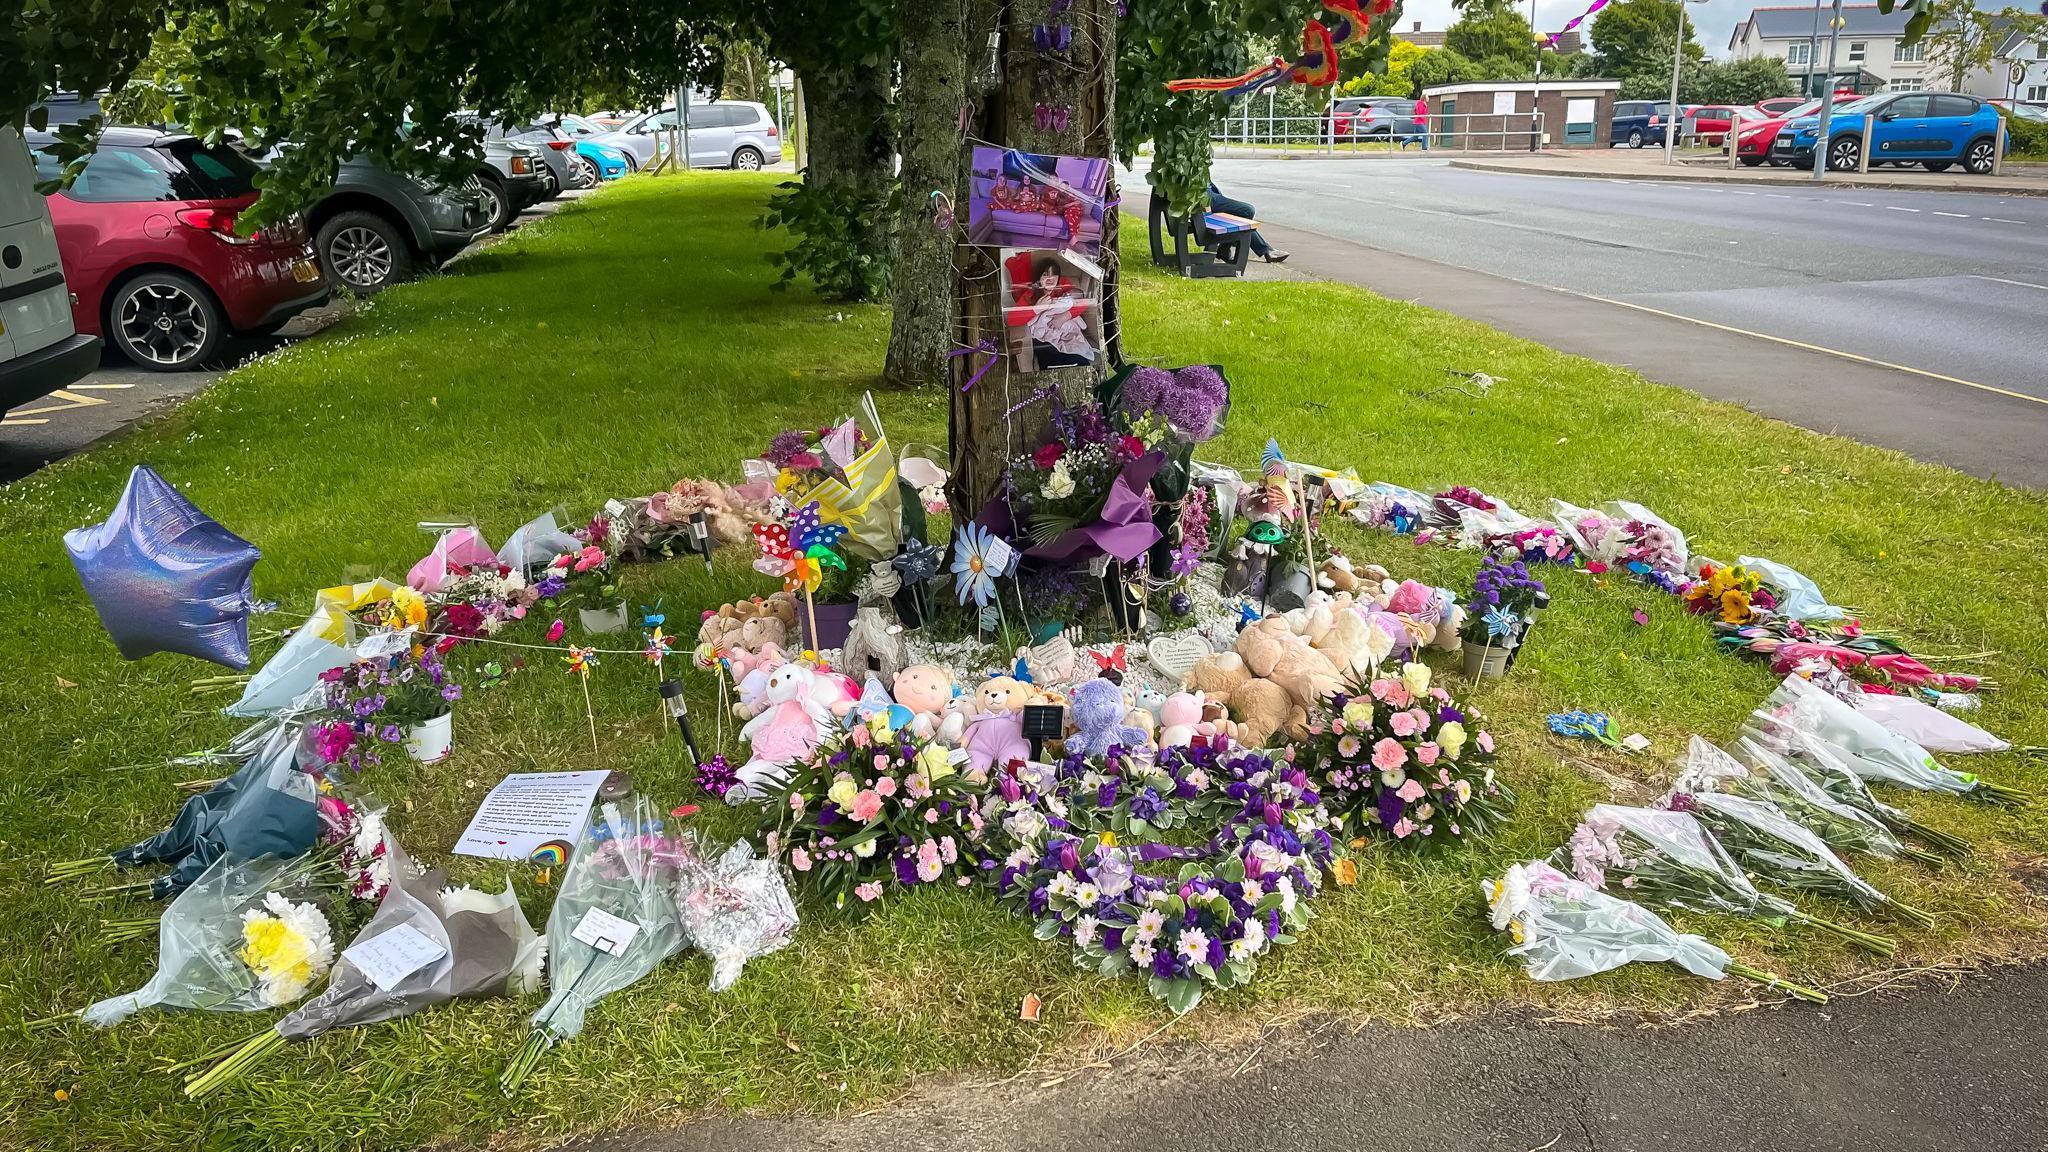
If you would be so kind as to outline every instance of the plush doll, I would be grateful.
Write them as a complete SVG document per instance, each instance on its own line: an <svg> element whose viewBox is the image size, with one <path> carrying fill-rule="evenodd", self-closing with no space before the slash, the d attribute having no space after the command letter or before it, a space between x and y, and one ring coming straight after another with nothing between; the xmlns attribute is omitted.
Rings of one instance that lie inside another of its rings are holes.
<svg viewBox="0 0 2048 1152"><path fill-rule="evenodd" d="M1164 698L1159 708L1158 717L1161 727L1157 741L1161 747L1184 747L1191 743L1203 719L1205 697L1201 692L1178 692Z"/></svg>
<svg viewBox="0 0 2048 1152"><path fill-rule="evenodd" d="M1252 679L1233 694L1228 711L1234 722L1234 739L1243 746L1256 748L1266 746L1276 734L1306 720L1306 714L1296 707L1287 690L1273 680Z"/></svg>
<svg viewBox="0 0 2048 1152"><path fill-rule="evenodd" d="M1028 759L1031 744L1022 735L1022 713L991 713L977 717L965 726L962 742L972 768L983 773L995 766L1006 765L1012 761Z"/></svg>
<svg viewBox="0 0 2048 1152"><path fill-rule="evenodd" d="M1366 587L1367 579L1354 568L1348 558L1340 554L1332 554L1325 559L1317 578L1318 587L1333 593L1345 593L1358 594Z"/></svg>
<svg viewBox="0 0 2048 1152"><path fill-rule="evenodd" d="M647 516L655 522L673 525L687 524L698 511L705 512L708 532L714 545L746 543L750 538L748 522L735 509L725 489L715 481L686 478L677 482L669 491L654 494L648 501Z"/></svg>
<svg viewBox="0 0 2048 1152"><path fill-rule="evenodd" d="M943 705L933 737L934 741L949 748L959 748L962 744L967 726L976 716L973 695L956 688L952 697Z"/></svg>
<svg viewBox="0 0 2048 1152"><path fill-rule="evenodd" d="M891 680L895 699L912 713L912 733L923 739L932 738L939 728L942 713L954 696L953 682L950 673L940 666L932 664L912 664L898 671Z"/></svg>
<svg viewBox="0 0 2048 1152"><path fill-rule="evenodd" d="M761 711L741 728L739 736L750 743L751 758L738 770L739 784L725 795L729 804L757 798L785 777L788 766L814 753L824 733L835 727L835 717L813 696L819 677L812 667L799 662L786 664L766 674Z"/></svg>
<svg viewBox="0 0 2048 1152"><path fill-rule="evenodd" d="M1104 756L1110 746L1141 747L1147 742L1144 730L1120 723L1127 709L1120 686L1108 680L1097 679L1085 682L1072 690L1071 719L1078 731L1067 738L1066 749L1069 755L1078 754L1095 757Z"/></svg>
<svg viewBox="0 0 2048 1152"><path fill-rule="evenodd" d="M1254 678L1269 677L1284 651L1299 641L1283 616L1269 616L1256 621L1239 634L1235 648Z"/></svg>
<svg viewBox="0 0 2048 1152"><path fill-rule="evenodd" d="M1009 676L995 676L985 681L974 690L974 700L976 711L980 714L1020 712L1022 708L1034 700L1035 692L1031 685Z"/></svg>
<svg viewBox="0 0 2048 1152"><path fill-rule="evenodd" d="M899 627L890 623L878 607L862 607L857 610L847 640L842 648L838 665L841 671L849 676L860 677L873 674L892 681L908 662L908 652Z"/></svg>

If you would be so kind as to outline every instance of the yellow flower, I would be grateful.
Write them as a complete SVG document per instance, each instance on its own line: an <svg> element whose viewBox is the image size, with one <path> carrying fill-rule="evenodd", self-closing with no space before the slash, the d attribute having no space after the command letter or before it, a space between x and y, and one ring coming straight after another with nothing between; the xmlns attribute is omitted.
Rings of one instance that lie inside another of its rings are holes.
<svg viewBox="0 0 2048 1152"><path fill-rule="evenodd" d="M1100 834L1100 844L1104 847L1112 847L1116 846L1117 841L1113 831L1105 831Z"/></svg>
<svg viewBox="0 0 2048 1152"><path fill-rule="evenodd" d="M1333 878L1338 886L1354 886L1357 882L1357 868L1355 862L1348 858L1339 858L1333 862L1332 867Z"/></svg>
<svg viewBox="0 0 2048 1152"><path fill-rule="evenodd" d="M1520 945L1525 942L1525 934L1521 924L1518 920L1510 920L1508 928L1511 938L1516 945Z"/></svg>
<svg viewBox="0 0 2048 1152"><path fill-rule="evenodd" d="M1420 697L1427 692L1431 678L1431 670L1427 665L1415 662L1404 663L1401 672L1402 682L1412 696Z"/></svg>
<svg viewBox="0 0 2048 1152"><path fill-rule="evenodd" d="M393 592L391 599L397 615L398 626L422 627L426 624L428 615L426 603L420 594L408 587L401 587Z"/></svg>
<svg viewBox="0 0 2048 1152"><path fill-rule="evenodd" d="M888 714L886 710L877 713L869 718L867 724L870 734L878 739L885 739L892 733L888 720Z"/></svg>
<svg viewBox="0 0 2048 1152"><path fill-rule="evenodd" d="M859 791L856 783L851 777L840 777L830 786L827 793L827 798L843 811L851 807Z"/></svg>
<svg viewBox="0 0 2048 1152"><path fill-rule="evenodd" d="M927 745L917 753L917 765L932 785L956 773L947 749L935 743Z"/></svg>
<svg viewBox="0 0 2048 1152"><path fill-rule="evenodd" d="M1441 726L1435 739L1447 759L1457 760L1466 739L1466 732L1462 724L1454 720Z"/></svg>
<svg viewBox="0 0 2048 1152"><path fill-rule="evenodd" d="M1369 729L1373 718L1373 710L1370 704L1362 700L1354 700L1346 704L1341 715L1346 724L1357 729Z"/></svg>
<svg viewBox="0 0 2048 1152"><path fill-rule="evenodd" d="M791 471L785 468L780 471L775 479L774 485L777 492L786 493L798 483L798 477Z"/></svg>

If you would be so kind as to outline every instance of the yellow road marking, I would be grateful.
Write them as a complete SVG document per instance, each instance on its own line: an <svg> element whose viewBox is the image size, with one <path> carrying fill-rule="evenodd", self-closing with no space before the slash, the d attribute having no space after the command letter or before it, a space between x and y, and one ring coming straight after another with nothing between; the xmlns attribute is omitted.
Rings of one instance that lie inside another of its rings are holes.
<svg viewBox="0 0 2048 1152"><path fill-rule="evenodd" d="M67 390L60 390L48 393L48 398L63 400L68 402L36 408L24 408L12 410L14 416L33 416L110 403L106 399L89 396L82 396Z"/></svg>
<svg viewBox="0 0 2048 1152"><path fill-rule="evenodd" d="M0 420L0 427L43 425L50 421L43 419L20 419L9 418Z"/></svg>
<svg viewBox="0 0 2048 1152"><path fill-rule="evenodd" d="M1808 351L1833 356L1868 365L1881 367L2046 406L2048 399L1844 351L1710 321L1637 304L1546 285L1550 290L1571 296L1631 309L1666 318L1683 321L1730 333L1742 335Z"/></svg>
<svg viewBox="0 0 2048 1152"><path fill-rule="evenodd" d="M70 387L76 390L123 390L132 389L136 385L129 383L99 383L95 384L75 384Z"/></svg>

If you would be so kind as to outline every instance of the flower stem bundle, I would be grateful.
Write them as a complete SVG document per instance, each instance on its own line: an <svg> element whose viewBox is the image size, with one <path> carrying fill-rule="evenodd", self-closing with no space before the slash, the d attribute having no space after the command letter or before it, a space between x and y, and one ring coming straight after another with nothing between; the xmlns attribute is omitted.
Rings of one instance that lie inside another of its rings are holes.
<svg viewBox="0 0 2048 1152"><path fill-rule="evenodd" d="M1773 805L1741 797L1708 792L1674 796L1674 806L1693 813L1746 869L1782 887L1850 900L1871 911L1882 910L1921 927L1933 926L1930 915L1885 894L1856 875L1816 834L1791 819Z"/></svg>

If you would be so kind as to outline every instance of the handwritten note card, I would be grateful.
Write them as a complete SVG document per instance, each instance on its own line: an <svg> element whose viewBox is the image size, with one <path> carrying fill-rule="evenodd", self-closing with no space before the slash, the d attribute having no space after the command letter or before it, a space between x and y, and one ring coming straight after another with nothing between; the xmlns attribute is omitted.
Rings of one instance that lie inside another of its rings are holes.
<svg viewBox="0 0 2048 1152"><path fill-rule="evenodd" d="M509 774L485 798L454 848L454 853L488 858L526 860L541 846L555 840L573 845L581 838L590 807L608 772L602 769L576 772Z"/></svg>

